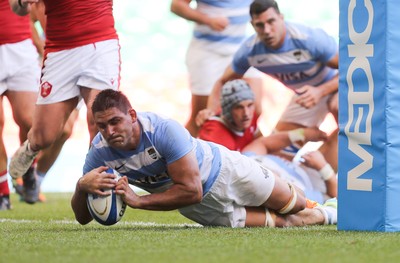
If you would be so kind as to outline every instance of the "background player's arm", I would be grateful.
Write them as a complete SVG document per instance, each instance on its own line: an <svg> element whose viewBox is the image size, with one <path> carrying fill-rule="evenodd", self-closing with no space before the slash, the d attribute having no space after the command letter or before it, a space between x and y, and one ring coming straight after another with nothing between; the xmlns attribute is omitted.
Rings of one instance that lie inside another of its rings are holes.
<svg viewBox="0 0 400 263"><path fill-rule="evenodd" d="M337 92L339 83L338 74L336 76L320 85L316 87L309 85L304 85L303 87L296 89L296 93L301 94L296 100L296 103L306 108L310 108L316 105L322 98L331 94ZM338 53L326 64L330 67L338 69Z"/></svg>
<svg viewBox="0 0 400 263"><path fill-rule="evenodd" d="M335 92L338 90L339 81L338 76L337 74L335 77L330 80L319 86L323 91L323 95L325 96ZM337 69L338 69L339 59L339 55L338 53L329 61L328 61L327 65L332 68Z"/></svg>
<svg viewBox="0 0 400 263"><path fill-rule="evenodd" d="M326 166L329 165L322 153L319 151L312 151L314 152L309 152L303 155L302 156L302 163L306 166L314 169L320 172L321 174L321 170ZM329 178L323 179L325 183L327 190L327 195L331 197L336 197L337 193L338 183L336 174L332 168L331 168L330 172L331 174Z"/></svg>
<svg viewBox="0 0 400 263"><path fill-rule="evenodd" d="M45 43L44 39L42 39L37 30L35 24L38 21L42 30L45 30L46 24L46 20L45 9L44 4L42 0L40 0L36 3L31 5L30 16L31 23L32 39L35 46L41 58L44 54L44 47Z"/></svg>
<svg viewBox="0 0 400 263"><path fill-rule="evenodd" d="M297 130L277 132L265 137L260 137L256 139L249 144L244 148L242 152L250 152L254 153L258 155L263 155L274 152L278 151L294 143L293 138L297 136L291 137L290 132L295 133L301 132L303 137L302 142L311 141L326 141L327 137L326 133L322 131L317 128L302 128Z"/></svg>
<svg viewBox="0 0 400 263"><path fill-rule="evenodd" d="M211 17L192 8L190 5L191 0L172 0L170 8L171 12L172 12L181 17L188 20L201 24L209 26L212 29L216 31L220 31L224 30L229 23L229 20L223 16Z"/></svg>
<svg viewBox="0 0 400 263"><path fill-rule="evenodd" d="M236 79L240 79L244 76L243 75L237 74L230 65L226 68L226 69L223 74L217 81L214 85L213 89L208 99L208 101L207 108L211 110L214 113L218 113L221 109L220 98L220 94L222 87L227 81Z"/></svg>
<svg viewBox="0 0 400 263"><path fill-rule="evenodd" d="M30 12L31 8L31 4L36 3L40 0L9 0L10 8L11 6L12 11L18 15L23 16L27 15Z"/></svg>
<svg viewBox="0 0 400 263"><path fill-rule="evenodd" d="M339 82L339 78L337 74L335 77L320 86L323 86L324 93L324 97L325 96L338 91ZM332 68L337 69L338 69L339 61L339 55L338 53L329 61L328 61L327 65Z"/></svg>

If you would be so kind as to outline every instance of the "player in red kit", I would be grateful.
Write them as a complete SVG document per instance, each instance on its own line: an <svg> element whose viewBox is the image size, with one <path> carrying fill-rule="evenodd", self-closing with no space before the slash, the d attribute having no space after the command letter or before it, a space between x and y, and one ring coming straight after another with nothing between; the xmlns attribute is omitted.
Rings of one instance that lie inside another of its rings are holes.
<svg viewBox="0 0 400 263"><path fill-rule="evenodd" d="M0 19L2 26L0 29L0 68L2 69L0 73L0 210L10 209L9 194L9 189L7 175L7 156L2 134L5 120L3 110L3 97L7 98L10 103L12 110L14 119L19 128L19 137L22 143L27 139L27 134L32 124L32 119L39 85L40 71L40 65L38 53L43 54L42 45L37 46L32 33L35 32L35 28L31 22L29 16L19 16L13 13L7 0L0 0ZM55 161L64 143L71 135L74 120L77 116L76 113L70 118L68 125L66 125L61 136L59 136L54 144L39 155L35 164L30 167L19 182L14 182L17 193L20 194L22 199L28 203L35 203L38 199L40 187L40 182ZM44 12L36 14L38 20L45 21ZM42 194L40 201L44 201ZM39 182L35 181L37 177Z"/></svg>
<svg viewBox="0 0 400 263"><path fill-rule="evenodd" d="M28 134L28 138L15 153L11 159L9 169L10 175L14 178L21 177L29 168L39 151L50 146L60 135L71 113L76 107L79 101L83 99L89 109L94 98L101 90L108 89L118 90L120 79L120 48L117 33L114 26L112 7L113 2L109 0L89 0L85 1L73 0L58 1L44 0L47 22L45 30L46 40L40 83L40 90L33 117L32 127ZM39 0L9 0L12 10L20 16L29 13L32 5ZM87 110L87 119L91 140L97 132L91 112Z"/></svg>

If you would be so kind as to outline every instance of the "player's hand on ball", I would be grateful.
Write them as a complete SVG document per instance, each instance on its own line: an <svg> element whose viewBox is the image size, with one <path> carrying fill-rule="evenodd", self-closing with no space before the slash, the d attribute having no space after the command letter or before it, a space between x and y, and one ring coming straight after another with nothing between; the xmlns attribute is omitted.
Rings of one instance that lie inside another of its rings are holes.
<svg viewBox="0 0 400 263"><path fill-rule="evenodd" d="M101 166L92 170L84 175L78 182L78 190L88 193L96 194L100 196L106 196L111 194L110 191L104 191L101 189L113 189L116 185L116 179L117 175L104 172L109 168L105 166Z"/></svg>
<svg viewBox="0 0 400 263"><path fill-rule="evenodd" d="M139 201L140 197L135 193L129 185L128 179L125 175L118 180L118 181L115 188L115 192L117 195L121 195L122 199L129 207L136 208L140 208L139 205Z"/></svg>

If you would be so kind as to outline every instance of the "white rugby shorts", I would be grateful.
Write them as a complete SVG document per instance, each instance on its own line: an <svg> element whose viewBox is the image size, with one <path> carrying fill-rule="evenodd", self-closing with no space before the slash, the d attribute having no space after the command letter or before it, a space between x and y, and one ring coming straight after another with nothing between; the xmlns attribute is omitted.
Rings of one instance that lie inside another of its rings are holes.
<svg viewBox="0 0 400 263"><path fill-rule="evenodd" d="M275 176L271 171L264 167L254 160L234 151L221 150L222 166L218 177L210 189L205 195L201 203L179 209L180 213L186 217L202 225L209 226L245 227L246 213L245 206L261 206L270 196L275 184Z"/></svg>
<svg viewBox="0 0 400 263"><path fill-rule="evenodd" d="M195 95L202 96L206 96L210 95L213 87L216 82L222 75L225 70L232 60L232 55L222 55L212 51L204 48L198 41L192 40L188 48L186 55L186 65L188 70L190 81L190 85L191 93Z"/></svg>
<svg viewBox="0 0 400 263"><path fill-rule="evenodd" d="M120 48L118 40L114 39L94 43L71 49L48 53L45 58L43 67L39 94L37 104L49 104L67 100L76 97L80 96L80 87L85 87L98 90L111 89L117 90L119 88L120 76Z"/></svg>
<svg viewBox="0 0 400 263"><path fill-rule="evenodd" d="M223 74L226 69L232 62L233 56L235 54L220 54L204 47L200 42L192 39L186 54L186 65L188 70L190 81L190 87L192 95L205 96L209 96L216 82ZM254 68L250 68L245 74L244 76L250 78L261 78L262 73Z"/></svg>
<svg viewBox="0 0 400 263"><path fill-rule="evenodd" d="M319 127L322 123L329 112L328 104L328 100L333 96L333 94L323 97L313 108L307 109L299 105L295 101L299 95L293 94L291 100L286 108L282 114L281 118L278 120L281 121L294 123L308 127Z"/></svg>
<svg viewBox="0 0 400 263"><path fill-rule="evenodd" d="M20 42L0 45L0 94L3 94L6 90L15 91L29 91L37 93L39 85L40 73L40 63L38 53L31 39L27 39Z"/></svg>

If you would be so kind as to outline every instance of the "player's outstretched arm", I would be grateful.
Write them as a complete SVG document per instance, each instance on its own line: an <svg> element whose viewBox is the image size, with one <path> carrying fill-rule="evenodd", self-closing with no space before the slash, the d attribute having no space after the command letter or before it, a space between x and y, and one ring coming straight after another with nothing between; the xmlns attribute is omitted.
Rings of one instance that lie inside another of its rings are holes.
<svg viewBox="0 0 400 263"><path fill-rule="evenodd" d="M129 187L127 178L124 177L118 181L115 192L122 196L123 200L129 207L143 209L147 210L164 211L172 210L201 202L203 193L201 179L195 152L192 151L176 161L168 165L168 173L174 184L169 189L164 192L138 196Z"/></svg>

